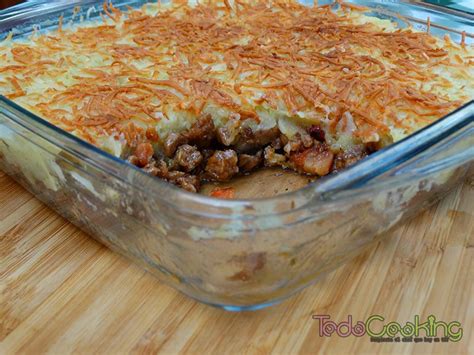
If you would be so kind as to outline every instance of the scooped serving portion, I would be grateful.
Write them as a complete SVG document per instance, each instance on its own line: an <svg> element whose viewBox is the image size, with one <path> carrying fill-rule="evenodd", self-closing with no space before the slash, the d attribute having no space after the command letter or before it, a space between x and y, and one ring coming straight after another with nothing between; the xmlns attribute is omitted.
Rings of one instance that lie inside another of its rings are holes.
<svg viewBox="0 0 474 355"><path fill-rule="evenodd" d="M412 28L399 29L394 22L373 17L363 8L342 2L337 10L327 6L305 6L295 1L232 1L192 3L180 1L164 4L148 4L137 10L120 11L111 4L104 4L100 20L85 20L73 25L60 24L56 30L35 33L28 38L9 36L0 44L0 93L55 125L116 156L124 159L151 174L192 192L197 192L205 181L227 181L265 166L280 167L317 177L340 170L435 121L474 98L474 48L466 43L456 44L448 37L441 39ZM91 15L99 9L91 8L87 13Z"/></svg>

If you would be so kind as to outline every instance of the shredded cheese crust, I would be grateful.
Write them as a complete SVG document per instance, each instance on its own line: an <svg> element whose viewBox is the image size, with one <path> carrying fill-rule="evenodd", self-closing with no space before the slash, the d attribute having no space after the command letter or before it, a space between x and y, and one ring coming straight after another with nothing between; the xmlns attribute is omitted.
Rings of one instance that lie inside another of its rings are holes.
<svg viewBox="0 0 474 355"><path fill-rule="evenodd" d="M308 7L293 1L225 1L221 2L210 1L192 5L180 0L167 5L151 4L124 12L104 3L102 21L87 21L69 27L60 22L57 31L34 35L25 40L8 37L0 46L0 93L60 127L118 156L123 156L142 141L152 142L157 150L169 133L185 130L202 114L210 114L217 128L235 120L256 130L278 125L281 131L289 136L313 124L322 125L334 147L358 143L378 142L384 145L410 134L474 98L474 48L468 45L457 45L447 38L442 40L423 32L397 28L394 23L366 15L363 8L344 3L337 12L327 6Z"/></svg>

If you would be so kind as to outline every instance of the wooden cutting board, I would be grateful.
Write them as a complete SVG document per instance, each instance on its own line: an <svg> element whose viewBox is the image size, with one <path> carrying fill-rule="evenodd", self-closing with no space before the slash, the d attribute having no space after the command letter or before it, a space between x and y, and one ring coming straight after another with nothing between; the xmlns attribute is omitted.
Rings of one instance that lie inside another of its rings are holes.
<svg viewBox="0 0 474 355"><path fill-rule="evenodd" d="M61 354L73 352L90 353L173 353L177 352L200 353L311 353L322 351L333 353L364 352L413 353L433 352L446 353L474 353L474 185L471 180L455 190L441 202L398 229L364 254L330 274L318 283L279 305L256 312L229 313L200 304L164 285L138 267L102 246L42 204L0 171L0 354L47 352ZM403 324L420 314L422 320L432 313L439 321L460 321L464 334L459 343L371 343L369 337L319 337L319 324L311 316L315 314L328 315L335 321L342 321L351 315L354 320L365 320L374 313Z"/></svg>

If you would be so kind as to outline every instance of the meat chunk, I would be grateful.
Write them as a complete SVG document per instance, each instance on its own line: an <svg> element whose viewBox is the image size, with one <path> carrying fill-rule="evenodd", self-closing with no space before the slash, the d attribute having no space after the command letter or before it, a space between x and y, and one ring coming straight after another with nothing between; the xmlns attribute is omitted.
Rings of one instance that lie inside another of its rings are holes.
<svg viewBox="0 0 474 355"><path fill-rule="evenodd" d="M241 122L240 121L239 116L231 115L228 122L224 126L219 128L216 133L218 141L225 146L229 146L234 144L238 137L240 130L240 126Z"/></svg>
<svg viewBox="0 0 474 355"><path fill-rule="evenodd" d="M187 145L189 144L185 144L178 147L175 156L175 161L184 171L189 172L193 170L200 165L203 159L202 155L195 146Z"/></svg>
<svg viewBox="0 0 474 355"><path fill-rule="evenodd" d="M231 120L225 126L218 129L217 132L217 138L220 143L227 146L234 146L236 151L246 153L260 148L270 143L279 137L280 132L277 126L267 129L263 129L258 131L254 131L249 127L240 127L240 122L236 122L235 120Z"/></svg>
<svg viewBox="0 0 474 355"><path fill-rule="evenodd" d="M130 155L127 159L127 161L133 165L138 166L139 166L139 161L138 157L134 155Z"/></svg>
<svg viewBox="0 0 474 355"><path fill-rule="evenodd" d="M187 138L184 134L170 133L167 137L164 143L164 152L167 157L172 157L176 151L177 147L181 145L186 143L187 142Z"/></svg>
<svg viewBox="0 0 474 355"><path fill-rule="evenodd" d="M284 166L287 160L286 156L285 155L276 153L274 148L271 146L267 146L264 151L264 162L265 166L271 167L280 166Z"/></svg>
<svg viewBox="0 0 474 355"><path fill-rule="evenodd" d="M164 152L167 157L172 157L175 153L178 147L184 144L190 144L195 145L200 148L205 148L210 146L211 142L215 139L216 131L214 124L210 115L206 115L198 119L191 127L188 131L179 134L175 133L170 133L165 140L164 145Z"/></svg>
<svg viewBox="0 0 474 355"><path fill-rule="evenodd" d="M328 174L331 170L333 165L334 155L325 144L320 144L305 150L301 152L296 153L290 156L290 160L293 164L296 169L307 174L323 176Z"/></svg>
<svg viewBox="0 0 474 355"><path fill-rule="evenodd" d="M195 192L199 191L200 185L200 179L196 175L192 175L181 171L172 171L168 166L164 160L153 160L143 168L144 171L154 176L158 177L176 185L186 190L191 192Z"/></svg>
<svg viewBox="0 0 474 355"><path fill-rule="evenodd" d="M352 148L351 149L337 154L334 160L333 169L337 171L341 170L353 164L362 159L368 155L366 147L360 145Z"/></svg>
<svg viewBox="0 0 474 355"><path fill-rule="evenodd" d="M273 141L279 137L280 133L279 129L276 125L275 127L268 129L257 131L254 132L251 128L247 127L242 128L236 143L234 148L239 152L247 153L248 152L253 151L269 144Z"/></svg>
<svg viewBox="0 0 474 355"><path fill-rule="evenodd" d="M195 193L199 191L200 187L200 179L195 175L191 175L187 174L178 178L174 181L172 182L174 183L178 186L188 191L193 192Z"/></svg>
<svg viewBox="0 0 474 355"><path fill-rule="evenodd" d="M153 160L143 168L145 172L154 176L162 178L166 178L167 175L169 171L167 164L162 160L156 161L157 160Z"/></svg>
<svg viewBox="0 0 474 355"><path fill-rule="evenodd" d="M154 152L152 145L149 143L141 143L136 147L134 156L137 158L132 160L134 164L140 167L143 167L147 165L150 161L153 156Z"/></svg>
<svg viewBox="0 0 474 355"><path fill-rule="evenodd" d="M261 164L263 160L263 155L261 150L254 155L244 154L240 154L238 163L239 169L242 172L249 172L254 169L261 165Z"/></svg>
<svg viewBox="0 0 474 355"><path fill-rule="evenodd" d="M188 143L198 146L200 148L205 148L210 146L211 142L215 139L216 135L216 129L213 121L211 115L207 115L202 117L195 122L192 126L190 130L185 133L186 138Z"/></svg>
<svg viewBox="0 0 474 355"><path fill-rule="evenodd" d="M238 160L237 153L233 150L227 150L223 151L217 150L208 160L205 169L205 175L209 180L214 181L227 181L239 172L238 164Z"/></svg>
<svg viewBox="0 0 474 355"><path fill-rule="evenodd" d="M313 146L314 142L314 141L310 135L306 133L302 134L298 133L289 141L288 141L284 147L284 150L287 155L289 155L293 152L296 152L304 150L305 148L309 148Z"/></svg>

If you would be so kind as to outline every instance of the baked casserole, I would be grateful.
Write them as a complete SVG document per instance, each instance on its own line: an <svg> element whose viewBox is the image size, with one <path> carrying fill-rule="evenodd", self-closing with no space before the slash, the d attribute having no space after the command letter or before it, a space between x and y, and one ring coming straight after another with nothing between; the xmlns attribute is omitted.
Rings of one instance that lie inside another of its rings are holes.
<svg viewBox="0 0 474 355"><path fill-rule="evenodd" d="M140 9L118 10L110 3L104 3L100 20L83 19L78 25L60 24L55 32L36 32L26 39L10 35L0 44L0 92L8 98L64 130L159 177L195 193L204 181L226 181L239 174L246 174L263 166L277 166L313 176L323 176L342 169L435 121L474 98L474 49L463 40L459 45L447 37L440 39L430 35L429 30L422 32L409 27L401 29L394 22L370 16L363 7L341 2L337 11L329 6L306 6L293 1L226 1L193 3L181 2L147 4ZM88 15L98 9L91 8Z"/></svg>

